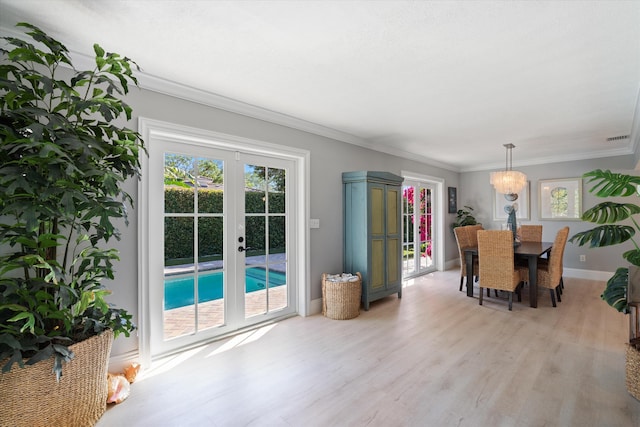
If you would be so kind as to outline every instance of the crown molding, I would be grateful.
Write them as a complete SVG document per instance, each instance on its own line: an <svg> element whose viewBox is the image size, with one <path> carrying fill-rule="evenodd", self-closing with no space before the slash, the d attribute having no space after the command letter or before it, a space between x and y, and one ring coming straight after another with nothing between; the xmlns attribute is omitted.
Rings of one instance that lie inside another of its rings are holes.
<svg viewBox="0 0 640 427"><path fill-rule="evenodd" d="M212 93L145 73L138 73L138 79L140 87L148 90L211 107L303 131L387 154L418 161L447 170L458 171L457 167L429 159L415 154L373 143L354 135L281 113Z"/></svg>
<svg viewBox="0 0 640 427"><path fill-rule="evenodd" d="M632 149L629 146L621 148L597 151L593 151L581 153L576 153L569 155L532 158L526 161L520 161L512 165L514 169L525 166L535 166L545 164L586 160L600 158L612 157L630 155L634 153ZM462 173L469 172L473 172L489 170L503 170L505 166L504 163L496 163L473 166L474 167L463 167L458 170Z"/></svg>
<svg viewBox="0 0 640 427"><path fill-rule="evenodd" d="M358 145L366 145L365 141L353 135L298 118L246 103L179 83L141 72L137 76L141 88L189 101L235 113L308 132L318 135Z"/></svg>
<svg viewBox="0 0 640 427"><path fill-rule="evenodd" d="M137 71L136 76L140 88L184 100L246 116L310 133L375 151L423 163L443 169L460 173L460 169L452 165L436 161L426 157L371 142L348 133L264 108L172 81L140 71ZM92 57L75 52L69 52L75 65L89 69L94 66Z"/></svg>
<svg viewBox="0 0 640 427"><path fill-rule="evenodd" d="M459 167L441 162L419 155L383 145L331 128L291 116L209 92L139 71L136 75L141 88L210 107L219 109L314 134L390 155L415 161L446 170L461 173L500 169L504 168L504 163L497 163ZM532 166L543 164L566 162L627 155L634 154L638 147L638 140L640 136L640 113L640 94L634 117L633 130L630 137L632 141L629 146L605 150L599 152L575 153L571 155L534 158L514 163L513 167ZM71 52L73 63L90 69L93 65L93 58L87 55Z"/></svg>

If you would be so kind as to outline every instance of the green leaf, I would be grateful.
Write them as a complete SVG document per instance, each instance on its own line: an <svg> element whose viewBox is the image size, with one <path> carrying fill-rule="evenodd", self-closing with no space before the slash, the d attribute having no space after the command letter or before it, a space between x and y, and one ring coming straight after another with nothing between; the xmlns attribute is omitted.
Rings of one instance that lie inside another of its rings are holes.
<svg viewBox="0 0 640 427"><path fill-rule="evenodd" d="M21 346L18 340L13 336L9 334L0 334L0 344L5 344L10 347L14 349L18 349L22 347Z"/></svg>
<svg viewBox="0 0 640 427"><path fill-rule="evenodd" d="M22 356L22 352L18 350L17 349L2 368L2 373L6 373L10 371L13 364L16 363L22 368L24 365Z"/></svg>
<svg viewBox="0 0 640 427"><path fill-rule="evenodd" d="M61 206L63 206L65 212L74 212L76 211L74 202L73 197L71 193L65 193L62 197L60 201Z"/></svg>
<svg viewBox="0 0 640 427"><path fill-rule="evenodd" d="M618 311L624 313L628 312L627 296L628 280L628 268L620 267L616 271L612 277L608 280L605 289L600 297Z"/></svg>
<svg viewBox="0 0 640 427"><path fill-rule="evenodd" d="M9 322L17 322L21 320L27 320L24 324L20 329L21 334L27 330L32 334L36 333L35 332L35 318L32 313L28 312L21 312L12 317L7 320Z"/></svg>
<svg viewBox="0 0 640 427"><path fill-rule="evenodd" d="M34 355L27 360L27 365L32 365L40 361L46 360L50 358L54 353L53 348L50 344L48 346L39 351Z"/></svg>
<svg viewBox="0 0 640 427"><path fill-rule="evenodd" d="M54 363L52 371L56 376L57 383L58 382L59 382L62 375L62 364L63 358L56 354L54 358Z"/></svg>
<svg viewBox="0 0 640 427"><path fill-rule="evenodd" d="M624 225L602 225L586 231L578 232L568 240L573 243L577 243L579 246L583 246L588 243L590 247L602 247L614 245L622 243L632 238L635 234L635 230L633 227Z"/></svg>
<svg viewBox="0 0 640 427"><path fill-rule="evenodd" d="M105 53L104 49L99 46L98 44L94 44L93 46L96 56L100 57L104 57Z"/></svg>
<svg viewBox="0 0 640 427"><path fill-rule="evenodd" d="M630 250L623 253L623 258L625 259L632 264L640 267L640 249L632 249L634 250Z"/></svg>
<svg viewBox="0 0 640 427"><path fill-rule="evenodd" d="M65 346L57 344L53 344L52 346L56 353L61 355L67 361L69 361L73 359L75 355L67 346Z"/></svg>
<svg viewBox="0 0 640 427"><path fill-rule="evenodd" d="M31 230L29 231L36 230L39 226L39 224L37 219L35 210L32 210L24 212L23 217L24 218L27 230Z"/></svg>
<svg viewBox="0 0 640 427"><path fill-rule="evenodd" d="M626 203L603 202L583 212L582 220L600 224L610 224L625 220L633 215L640 213L640 207L634 204Z"/></svg>
<svg viewBox="0 0 640 427"><path fill-rule="evenodd" d="M5 305L0 305L0 310L8 309L13 311L22 312L29 310L25 307L21 305L15 304L3 304Z"/></svg>
<svg viewBox="0 0 640 427"><path fill-rule="evenodd" d="M626 197L635 194L640 183L640 177L632 176L619 173L613 173L609 170L602 170L598 169L593 171L588 172L583 175L584 178L589 178L588 183L593 183L595 184L589 191L600 197Z"/></svg>

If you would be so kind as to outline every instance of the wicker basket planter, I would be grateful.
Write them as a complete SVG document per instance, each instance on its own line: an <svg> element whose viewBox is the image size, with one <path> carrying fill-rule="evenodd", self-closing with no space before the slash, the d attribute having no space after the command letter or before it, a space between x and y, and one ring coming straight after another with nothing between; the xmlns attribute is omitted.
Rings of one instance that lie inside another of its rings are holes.
<svg viewBox="0 0 640 427"><path fill-rule="evenodd" d="M640 401L640 351L631 345L627 345L626 356L626 384L628 392L636 399Z"/></svg>
<svg viewBox="0 0 640 427"><path fill-rule="evenodd" d="M362 289L362 278L361 273L357 272L358 280L354 281L347 281L341 282L326 280L327 274L322 274L322 285L323 307L322 311L323 315L329 318L337 320L345 320L354 318L358 316L361 301Z"/></svg>
<svg viewBox="0 0 640 427"><path fill-rule="evenodd" d="M63 374L58 384L52 370L53 358L20 368L14 365L10 371L0 375L0 426L7 427L63 426L68 427L79 426L93 426L105 411L108 390L107 379L108 361L114 336L110 330L69 347L75 354L74 359L63 365Z"/></svg>

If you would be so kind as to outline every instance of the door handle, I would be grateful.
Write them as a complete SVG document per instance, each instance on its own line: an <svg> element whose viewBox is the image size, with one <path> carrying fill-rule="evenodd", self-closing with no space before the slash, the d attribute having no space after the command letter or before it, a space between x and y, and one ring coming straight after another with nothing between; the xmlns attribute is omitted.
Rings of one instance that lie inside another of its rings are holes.
<svg viewBox="0 0 640 427"><path fill-rule="evenodd" d="M254 249L250 247L246 247L246 248L242 246L240 246L238 247L238 252L242 252L241 253L249 250Z"/></svg>

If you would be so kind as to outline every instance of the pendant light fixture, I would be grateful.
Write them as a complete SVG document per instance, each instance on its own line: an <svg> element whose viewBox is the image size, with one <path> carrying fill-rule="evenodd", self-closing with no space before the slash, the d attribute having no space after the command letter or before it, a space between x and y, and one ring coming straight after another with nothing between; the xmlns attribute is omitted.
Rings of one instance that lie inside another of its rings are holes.
<svg viewBox="0 0 640 427"><path fill-rule="evenodd" d="M491 172L490 177L490 182L499 193L506 194L515 194L521 191L527 185L527 178L525 174L521 172L512 170L512 149L516 146L510 143L508 144L504 144L507 150L506 155L506 169L502 171Z"/></svg>

